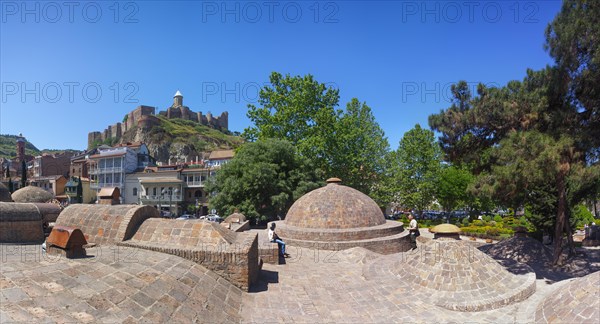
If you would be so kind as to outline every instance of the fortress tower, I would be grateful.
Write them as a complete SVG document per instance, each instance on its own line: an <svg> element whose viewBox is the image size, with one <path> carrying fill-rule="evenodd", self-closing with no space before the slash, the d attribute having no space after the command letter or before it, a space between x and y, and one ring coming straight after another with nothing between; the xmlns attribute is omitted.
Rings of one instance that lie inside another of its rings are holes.
<svg viewBox="0 0 600 324"><path fill-rule="evenodd" d="M178 89L173 98L173 107L179 107L183 106L183 97L180 91Z"/></svg>
<svg viewBox="0 0 600 324"><path fill-rule="evenodd" d="M19 162L25 160L25 139L22 134L21 132L17 137L16 143L16 147L17 159Z"/></svg>

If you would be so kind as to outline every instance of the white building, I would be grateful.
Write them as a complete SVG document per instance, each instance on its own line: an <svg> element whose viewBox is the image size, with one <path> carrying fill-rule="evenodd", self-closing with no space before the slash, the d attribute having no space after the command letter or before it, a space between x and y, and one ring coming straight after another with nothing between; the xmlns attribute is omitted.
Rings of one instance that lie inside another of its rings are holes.
<svg viewBox="0 0 600 324"><path fill-rule="evenodd" d="M127 197L126 174L134 173L138 170L150 165L154 165L154 159L149 156L147 145L140 143L133 144L128 143L113 147L100 147L97 154L90 156L90 167L89 171L90 179L90 188L98 192L103 188L107 187L111 188L115 187L119 188L121 195L121 202L125 202L124 197Z"/></svg>

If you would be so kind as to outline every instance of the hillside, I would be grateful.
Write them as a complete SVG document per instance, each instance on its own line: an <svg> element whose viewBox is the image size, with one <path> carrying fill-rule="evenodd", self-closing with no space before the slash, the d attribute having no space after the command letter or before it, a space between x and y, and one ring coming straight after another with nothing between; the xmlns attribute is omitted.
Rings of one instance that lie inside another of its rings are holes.
<svg viewBox="0 0 600 324"><path fill-rule="evenodd" d="M16 147L17 135L12 135L4 134L0 136L0 157L11 159L16 158ZM25 154L34 156L40 155L41 151L30 142L26 141L25 148Z"/></svg>
<svg viewBox="0 0 600 324"><path fill-rule="evenodd" d="M243 139L227 131L223 132L188 120L174 118L170 119L163 116L157 115L158 123L149 129L138 127L128 130L119 138L109 139L106 143L94 142L94 146L102 144L112 145L120 143L133 142L142 142L147 144L151 155L155 157L157 161L166 162L170 160L173 162L178 162L195 160L197 156L202 158L202 152L210 151L220 149L229 149L236 148L243 143Z"/></svg>

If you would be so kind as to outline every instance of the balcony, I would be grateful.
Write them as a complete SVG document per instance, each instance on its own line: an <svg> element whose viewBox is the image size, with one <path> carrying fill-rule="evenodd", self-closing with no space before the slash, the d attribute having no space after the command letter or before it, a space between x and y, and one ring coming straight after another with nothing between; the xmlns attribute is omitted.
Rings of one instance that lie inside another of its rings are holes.
<svg viewBox="0 0 600 324"><path fill-rule="evenodd" d="M204 182L202 181L190 181L186 182L187 187L204 187Z"/></svg>
<svg viewBox="0 0 600 324"><path fill-rule="evenodd" d="M167 195L141 195L140 198L143 203L148 203L152 202L152 203L156 202L167 203L170 201L175 203L176 202L181 202L182 200L182 195L178 194L176 195L171 195L173 196Z"/></svg>
<svg viewBox="0 0 600 324"><path fill-rule="evenodd" d="M89 170L89 174L94 174L113 173L121 173L123 172L123 168L121 167L112 167L108 168L98 168Z"/></svg>

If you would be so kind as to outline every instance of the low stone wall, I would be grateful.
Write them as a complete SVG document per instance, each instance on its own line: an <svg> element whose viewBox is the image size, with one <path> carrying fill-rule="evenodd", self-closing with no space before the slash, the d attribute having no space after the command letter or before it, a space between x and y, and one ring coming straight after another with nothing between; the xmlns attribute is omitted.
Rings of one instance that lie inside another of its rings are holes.
<svg viewBox="0 0 600 324"><path fill-rule="evenodd" d="M330 242L364 240L385 237L397 234L403 232L403 222L387 221L384 224L370 227L366 227L342 229L318 228L303 228L289 225L284 221L278 221L276 229L280 236L296 240L321 241Z"/></svg>
<svg viewBox="0 0 600 324"><path fill-rule="evenodd" d="M411 248L409 235L403 233L384 237L363 240L345 241L313 241L284 238L282 239L289 245L302 247L319 250L331 250L335 251L344 250L356 247L361 247L380 254L390 254L408 251Z"/></svg>
<svg viewBox="0 0 600 324"><path fill-rule="evenodd" d="M248 290L251 284L257 280L259 271L259 264L258 241L256 233L237 233L229 230L216 223L200 220L177 220L157 218L158 219L148 219L143 222L130 240L120 243L120 245L139 248L176 255L203 265L242 289Z"/></svg>
<svg viewBox="0 0 600 324"><path fill-rule="evenodd" d="M246 231L250 229L250 221L245 221L241 223L231 223L232 230L236 232L242 232Z"/></svg>
<svg viewBox="0 0 600 324"><path fill-rule="evenodd" d="M129 205L107 205L73 204L63 210L56 221L56 225L67 226L81 229L85 236L87 241L91 243L106 243L113 244L131 238L141 223L148 218L158 218L160 213L154 208L149 206Z"/></svg>
<svg viewBox="0 0 600 324"><path fill-rule="evenodd" d="M43 229L43 216L37 206L31 203L22 203L0 202L0 243L23 243L40 244L44 241L45 237Z"/></svg>
<svg viewBox="0 0 600 324"><path fill-rule="evenodd" d="M44 223L47 224L53 222L55 222L62 211L62 210L58 205L51 203L33 203L38 209L42 215Z"/></svg>

